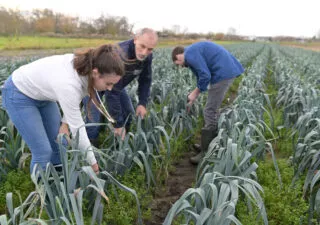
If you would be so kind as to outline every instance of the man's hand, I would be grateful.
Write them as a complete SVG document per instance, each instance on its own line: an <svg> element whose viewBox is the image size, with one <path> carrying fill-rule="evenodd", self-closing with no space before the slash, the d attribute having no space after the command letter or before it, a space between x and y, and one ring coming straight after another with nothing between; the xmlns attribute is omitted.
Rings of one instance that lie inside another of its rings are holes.
<svg viewBox="0 0 320 225"><path fill-rule="evenodd" d="M96 174L99 174L99 167L97 163L96 163L92 165L91 166L93 170Z"/></svg>
<svg viewBox="0 0 320 225"><path fill-rule="evenodd" d="M188 102L187 109L188 113L190 111L191 107L194 103L195 101L198 97L200 93L200 89L199 88L195 88L188 96L187 99L188 97Z"/></svg>
<svg viewBox="0 0 320 225"><path fill-rule="evenodd" d="M136 116L139 116L140 115L143 120L145 116L147 112L147 111L145 107L146 106L141 105L137 105L139 106L136 108Z"/></svg>
<svg viewBox="0 0 320 225"><path fill-rule="evenodd" d="M68 135L66 136L70 136L69 129L68 128L68 124L64 123L62 123L59 129L59 133L62 133Z"/></svg>
<svg viewBox="0 0 320 225"><path fill-rule="evenodd" d="M126 129L123 127L119 127L121 128L116 128L115 127L114 132L116 136L121 136L121 139L124 140L126 133Z"/></svg>

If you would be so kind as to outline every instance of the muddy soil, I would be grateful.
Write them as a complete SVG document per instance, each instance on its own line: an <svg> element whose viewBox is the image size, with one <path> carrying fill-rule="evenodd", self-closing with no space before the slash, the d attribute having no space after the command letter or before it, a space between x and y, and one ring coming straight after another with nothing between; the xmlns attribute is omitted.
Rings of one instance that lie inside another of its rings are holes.
<svg viewBox="0 0 320 225"><path fill-rule="evenodd" d="M42 57L51 55L68 53L72 53L76 50L72 49L29 49L27 50L0 50L0 58L12 58L19 57L17 58L24 57L28 57L37 56Z"/></svg>
<svg viewBox="0 0 320 225"><path fill-rule="evenodd" d="M197 154L197 153L191 150L184 154L180 161L174 164L174 171L170 172L166 185L165 190L157 190L153 200L150 206L152 213L152 217L151 221L144 221L144 225L161 225L164 221L167 214L171 207L181 196L187 189L194 186L197 166L193 165L189 162L189 158Z"/></svg>

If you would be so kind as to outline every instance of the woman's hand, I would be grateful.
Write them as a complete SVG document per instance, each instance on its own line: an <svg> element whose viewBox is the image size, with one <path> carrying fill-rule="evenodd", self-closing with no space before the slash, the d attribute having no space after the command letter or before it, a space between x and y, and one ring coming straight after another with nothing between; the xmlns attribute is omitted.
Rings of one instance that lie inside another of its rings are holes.
<svg viewBox="0 0 320 225"><path fill-rule="evenodd" d="M99 167L97 163L96 163L92 165L91 166L93 170L96 174L99 174Z"/></svg>
<svg viewBox="0 0 320 225"><path fill-rule="evenodd" d="M69 138L70 134L68 127L68 124L64 123L62 123L59 129L59 133L61 133L66 134Z"/></svg>
<svg viewBox="0 0 320 225"><path fill-rule="evenodd" d="M120 136L122 140L124 140L126 133L126 129L123 127L119 127L121 128L114 128L114 132L116 136Z"/></svg>

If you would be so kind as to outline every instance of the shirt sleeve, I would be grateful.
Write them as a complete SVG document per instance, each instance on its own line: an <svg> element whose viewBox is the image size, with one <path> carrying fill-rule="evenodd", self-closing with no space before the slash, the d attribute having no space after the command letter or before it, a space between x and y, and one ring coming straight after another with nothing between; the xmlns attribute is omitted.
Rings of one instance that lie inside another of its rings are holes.
<svg viewBox="0 0 320 225"><path fill-rule="evenodd" d="M113 118L116 120L116 124L114 126L115 128L119 128L124 126L124 123L125 121L122 115L122 109L121 105L120 98L121 91L119 90L112 89L111 91L105 91L106 103L108 111L112 117Z"/></svg>
<svg viewBox="0 0 320 225"><path fill-rule="evenodd" d="M96 159L92 150L93 149L89 140L84 124L85 124L83 120L80 108L80 103L82 98L81 94L74 94L77 92L71 92L70 89L66 89L62 90L60 89L58 95L58 101L62 109L63 113L63 121L68 124L72 134L72 137L75 138L78 130L79 130L79 148L86 156L87 162L91 165L97 163Z"/></svg>
<svg viewBox="0 0 320 225"><path fill-rule="evenodd" d="M150 93L150 89L152 81L152 55L150 55L147 62L142 71L138 79L138 93L139 101L138 105L142 105L146 107Z"/></svg>
<svg viewBox="0 0 320 225"><path fill-rule="evenodd" d="M190 67L193 68L193 72L196 73L197 79L197 86L200 90L202 92L206 91L211 79L211 74L209 69L204 58L199 51L195 50L190 51L186 52L185 57Z"/></svg>

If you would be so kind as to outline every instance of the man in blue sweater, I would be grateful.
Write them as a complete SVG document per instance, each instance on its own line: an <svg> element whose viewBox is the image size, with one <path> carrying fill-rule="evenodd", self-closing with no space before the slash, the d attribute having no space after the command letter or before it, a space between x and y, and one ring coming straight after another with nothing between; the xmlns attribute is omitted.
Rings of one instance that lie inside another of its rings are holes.
<svg viewBox="0 0 320 225"><path fill-rule="evenodd" d="M172 52L172 59L175 64L181 66L189 67L197 78L197 86L188 96L189 108L192 105L200 94L208 90L208 96L204 111L205 126L201 131L201 152L197 155L190 158L191 163L198 164L202 158L211 141L218 134L218 120L219 115L218 111L226 93L235 78L243 73L244 69L238 60L229 52L221 46L209 41L202 41L193 44L185 48L181 46L174 48Z"/></svg>
<svg viewBox="0 0 320 225"><path fill-rule="evenodd" d="M98 93L100 98L105 95L107 110L116 122L114 125L114 133L123 139L130 126L131 119L131 115L136 115L144 118L147 112L146 107L148 99L150 95L150 90L152 79L152 71L151 67L152 63L152 52L156 45L158 40L158 37L155 31L149 28L143 28L135 34L133 39L119 43L120 51L119 53L125 65L125 74L118 83L114 85L112 90ZM89 98L85 97L83 103L86 114L85 123L100 123L102 115L93 103L88 103ZM134 110L131 99L127 93L125 87L136 78L138 78L138 91L139 101L136 110ZM98 137L101 126L86 126L88 136L92 143L97 146L98 144ZM60 127L60 133L67 133L68 128L66 123Z"/></svg>

